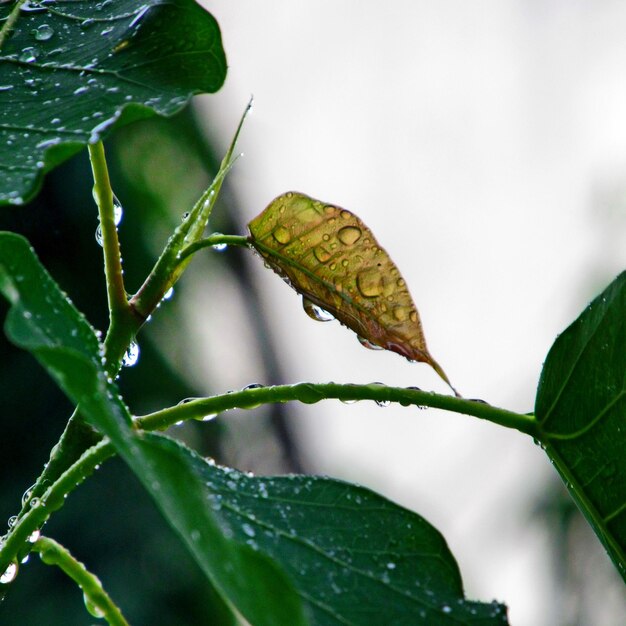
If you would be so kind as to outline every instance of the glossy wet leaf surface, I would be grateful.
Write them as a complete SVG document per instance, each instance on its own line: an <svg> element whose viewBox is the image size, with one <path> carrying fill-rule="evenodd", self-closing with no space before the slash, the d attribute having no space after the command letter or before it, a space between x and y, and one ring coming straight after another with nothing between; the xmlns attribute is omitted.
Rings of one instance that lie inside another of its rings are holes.
<svg viewBox="0 0 626 626"><path fill-rule="evenodd" d="M305 309L312 304L328 312L353 331L370 347L378 347L396 352L410 360L429 363L449 385L445 373L428 352L418 312L404 279L386 251L381 247L370 230L356 215L342 208L319 201L297 192L288 192L274 199L267 208L249 224L252 245L256 248L270 267L288 281L292 287L305 298Z"/></svg>
<svg viewBox="0 0 626 626"><path fill-rule="evenodd" d="M565 481L573 498L582 504L583 511L626 581L626 273L623 273L585 309L579 318L558 337L548 355L542 373L536 401L536 414L543 432L541 439L547 452Z"/></svg>
<svg viewBox="0 0 626 626"><path fill-rule="evenodd" d="M100 365L97 339L82 316L74 309L40 265L24 238L3 232L0 236L0 290L12 304L7 332L14 341L32 351L74 402L79 403L86 419L106 433L216 587L255 626L399 624L488 625L507 624L505 607L496 603L487 604L465 601L458 566L440 534L427 521L366 489L330 479L311 477L253 477L211 464L181 444L163 436L135 431L129 424L130 416L113 383L107 381Z"/></svg>
<svg viewBox="0 0 626 626"><path fill-rule="evenodd" d="M13 30L0 51L0 203L25 201L34 193L43 173L62 162L87 144L104 136L116 125L156 113L170 115L180 109L193 93L217 91L223 83L226 72L226 62L218 26L213 17L192 0L147 1L115 0L58 2L30 0L24 4ZM15 4L11 2L0 4L0 20L4 21Z"/></svg>

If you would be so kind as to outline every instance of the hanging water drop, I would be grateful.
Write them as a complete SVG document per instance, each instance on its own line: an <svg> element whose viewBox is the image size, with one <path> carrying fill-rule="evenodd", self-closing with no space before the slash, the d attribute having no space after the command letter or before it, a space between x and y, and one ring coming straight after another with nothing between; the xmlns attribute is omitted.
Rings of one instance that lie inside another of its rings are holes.
<svg viewBox="0 0 626 626"><path fill-rule="evenodd" d="M218 414L216 413L210 413L196 418L193 418L197 420L197 421L206 422L211 421L216 418Z"/></svg>
<svg viewBox="0 0 626 626"><path fill-rule="evenodd" d="M383 350L384 348L373 343L363 337L357 334L357 338L361 345L366 348L372 350Z"/></svg>
<svg viewBox="0 0 626 626"><path fill-rule="evenodd" d="M83 598L86 609L93 617L100 619L104 617L105 613L88 597L86 593L84 593Z"/></svg>
<svg viewBox="0 0 626 626"><path fill-rule="evenodd" d="M11 529L16 524L17 520L18 519L16 515L14 515L10 517L7 522L8 529Z"/></svg>
<svg viewBox="0 0 626 626"><path fill-rule="evenodd" d="M12 582L16 578L18 571L18 566L17 562L13 562L9 564L9 565L2 575L0 575L0 584L8 584Z"/></svg>
<svg viewBox="0 0 626 626"><path fill-rule="evenodd" d="M227 244L225 243L217 243L212 246L212 249L218 252L221 252L227 249ZM223 236L222 233L216 232L212 233L211 237L216 237Z"/></svg>
<svg viewBox="0 0 626 626"><path fill-rule="evenodd" d="M40 530L36 529L29 535L28 540L29 543L35 543L39 538L41 534Z"/></svg>
<svg viewBox="0 0 626 626"><path fill-rule="evenodd" d="M303 308L307 315L316 321L323 322L328 322L334 320L334 316L324 309L320 307L304 296L302 298L302 304Z"/></svg>
<svg viewBox="0 0 626 626"><path fill-rule="evenodd" d="M174 293L174 288L172 287L170 287L165 293L163 296L163 300L167 300L171 299Z"/></svg>
<svg viewBox="0 0 626 626"><path fill-rule="evenodd" d="M139 357L139 347L137 343L133 341L129 346L123 357L122 362L123 367L130 367L134 366L137 362Z"/></svg>

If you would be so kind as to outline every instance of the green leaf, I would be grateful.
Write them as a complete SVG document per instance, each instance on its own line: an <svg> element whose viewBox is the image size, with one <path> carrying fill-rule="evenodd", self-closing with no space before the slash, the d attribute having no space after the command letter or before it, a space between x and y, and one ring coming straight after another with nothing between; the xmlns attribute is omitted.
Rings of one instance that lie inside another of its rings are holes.
<svg viewBox="0 0 626 626"><path fill-rule="evenodd" d="M32 351L74 402L79 403L82 415L109 437L115 447L142 482L216 588L255 626L369 624L451 624L485 625L506 624L506 609L497 603L485 604L465 601L458 566L440 533L423 519L366 489L327 478L303 477L254 477L214 465L168 437L136 430L114 384L106 378L99 360L99 342L84 319L70 304L39 263L24 238L0 232L0 289L12 304L7 330L12 340Z"/></svg>
<svg viewBox="0 0 626 626"><path fill-rule="evenodd" d="M579 318L558 337L548 354L540 379L535 410L542 429L541 441L568 488L626 581L626 303L626 272L618 276L612 284L586 308Z"/></svg>
<svg viewBox="0 0 626 626"><path fill-rule="evenodd" d="M149 0L140 3L132 0L63 3L32 0L24 4L14 26L2 45L0 63L0 203L22 203L34 194L44 173L76 153L85 145L101 139L114 127L153 114L170 115L181 109L193 93L218 91L225 79L226 63L219 28L213 17L192 0ZM0 23L4 23L15 3L3 3L0 7Z"/></svg>

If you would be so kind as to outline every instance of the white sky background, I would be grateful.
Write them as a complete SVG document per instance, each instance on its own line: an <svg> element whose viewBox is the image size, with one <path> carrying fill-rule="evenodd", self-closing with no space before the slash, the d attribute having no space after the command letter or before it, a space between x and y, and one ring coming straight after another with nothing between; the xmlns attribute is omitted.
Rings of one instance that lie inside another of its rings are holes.
<svg viewBox="0 0 626 626"><path fill-rule="evenodd" d="M406 279L421 316L429 348L462 394L515 410L530 412L543 359L555 337L626 265L626 2L509 0L465 1L280 0L269 3L240 0L204 2L220 23L230 68L221 93L203 99L212 120L210 131L224 150L251 93L256 103L239 144L245 155L230 178L249 221L282 191L297 190L357 212L389 252ZM466 416L396 407L329 402L300 408L295 422L308 465L316 472L362 483L423 515L444 534L459 562L469 596L488 601L494 598L508 603L513 626L551 626L560 623L547 573L546 540L530 517L535 495L554 473L542 452L525 436ZM290 381L382 382L447 392L446 387L426 365L411 365L396 354L366 351L352 333L336 323L318 325L302 313L298 296L259 263L257 273ZM256 381L254 363L242 364L224 352L218 371L209 372L217 388L237 388ZM598 612L594 624L608 624Z"/></svg>

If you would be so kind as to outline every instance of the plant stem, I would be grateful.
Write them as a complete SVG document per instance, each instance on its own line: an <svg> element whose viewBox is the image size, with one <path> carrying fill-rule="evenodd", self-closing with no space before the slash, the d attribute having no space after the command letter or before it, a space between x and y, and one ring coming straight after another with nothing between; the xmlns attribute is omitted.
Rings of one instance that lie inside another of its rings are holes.
<svg viewBox="0 0 626 626"><path fill-rule="evenodd" d="M191 260L188 255L186 259L181 259L181 254L186 247L198 241L202 236L222 186L225 177L236 160L233 156L236 143L246 116L250 109L252 101L249 102L241 118L228 150L221 163L219 170L209 188L203 193L186 218L170 238L161 255L143 284L130 301L130 305L135 313L144 321L159 303L164 295L178 280Z"/></svg>
<svg viewBox="0 0 626 626"><path fill-rule="evenodd" d="M249 409L264 404L276 402L299 401L309 404L328 399L351 400L371 400L381 402L395 402L406 406L431 407L469 415L490 421L496 424L517 430L525 434L536 437L539 432L539 426L534 417L505 410L482 402L417 390L373 384L368 385L327 383L327 384L300 383L292 385L286 385L255 388L212 397L195 399L136 419L137 426L147 430L164 429L182 420L191 419L201 419L208 415L214 415L233 408Z"/></svg>
<svg viewBox="0 0 626 626"><path fill-rule="evenodd" d="M72 491L103 462L114 454L113 446L106 440L102 440L95 445L84 451L66 471L39 497L32 496L27 504L28 508L19 519L8 534L0 544L0 572L4 571L10 562L22 557L31 549L28 539L34 531L40 529L54 511L60 508L63 504L67 495Z"/></svg>
<svg viewBox="0 0 626 626"><path fill-rule="evenodd" d="M135 419L135 425L146 430L162 430L182 420L199 419L235 408L250 409L265 404L276 402L298 401L309 404L328 399L351 400L371 400L381 402L396 402L403 406L432 407L470 415L503 426L514 429L539 439L541 434L539 424L532 415L519 414L481 402L412 389L373 384L366 385L329 383L325 384L297 383L298 384L256 388L205 398L199 398ZM39 506L33 508L20 518L7 537L0 550L0 572L18 556L18 552L32 532L41 527L51 513L62 505L65 497L101 463L114 454L114 448L104 439L86 451L41 497Z"/></svg>
<svg viewBox="0 0 626 626"><path fill-rule="evenodd" d="M13 27L20 14L21 8L25 1L26 0L18 0L14 6L11 12L5 21L0 31L0 50Z"/></svg>
<svg viewBox="0 0 626 626"><path fill-rule="evenodd" d="M113 197L103 145L100 141L88 146L94 181L94 195L97 202L102 233L102 241L109 310L111 318L119 312L128 309L128 302L124 285L120 246L115 221Z"/></svg>
<svg viewBox="0 0 626 626"><path fill-rule="evenodd" d="M133 308L129 303L124 285L122 263L114 209L114 197L111 187L102 141L88 146L94 181L94 193L98 207L100 221L109 313L109 326L104 343L105 368L109 377L117 374L123 354L144 320L136 316Z"/></svg>
<svg viewBox="0 0 626 626"><path fill-rule="evenodd" d="M179 261L181 262L199 250L208 247L212 247L218 245L226 245L248 247L250 243L248 238L244 236L232 235L226 235L215 233L204 239L202 239L189 245L182 250L179 256Z"/></svg>
<svg viewBox="0 0 626 626"><path fill-rule="evenodd" d="M128 622L124 618L120 610L113 602L103 588L101 583L97 576L88 571L84 564L76 559L66 548L57 542L47 537L40 537L33 545L33 550L39 552L42 561L49 565L56 565L78 584L84 594L85 602L88 611L96 617L105 619L112 626L128 626Z"/></svg>

